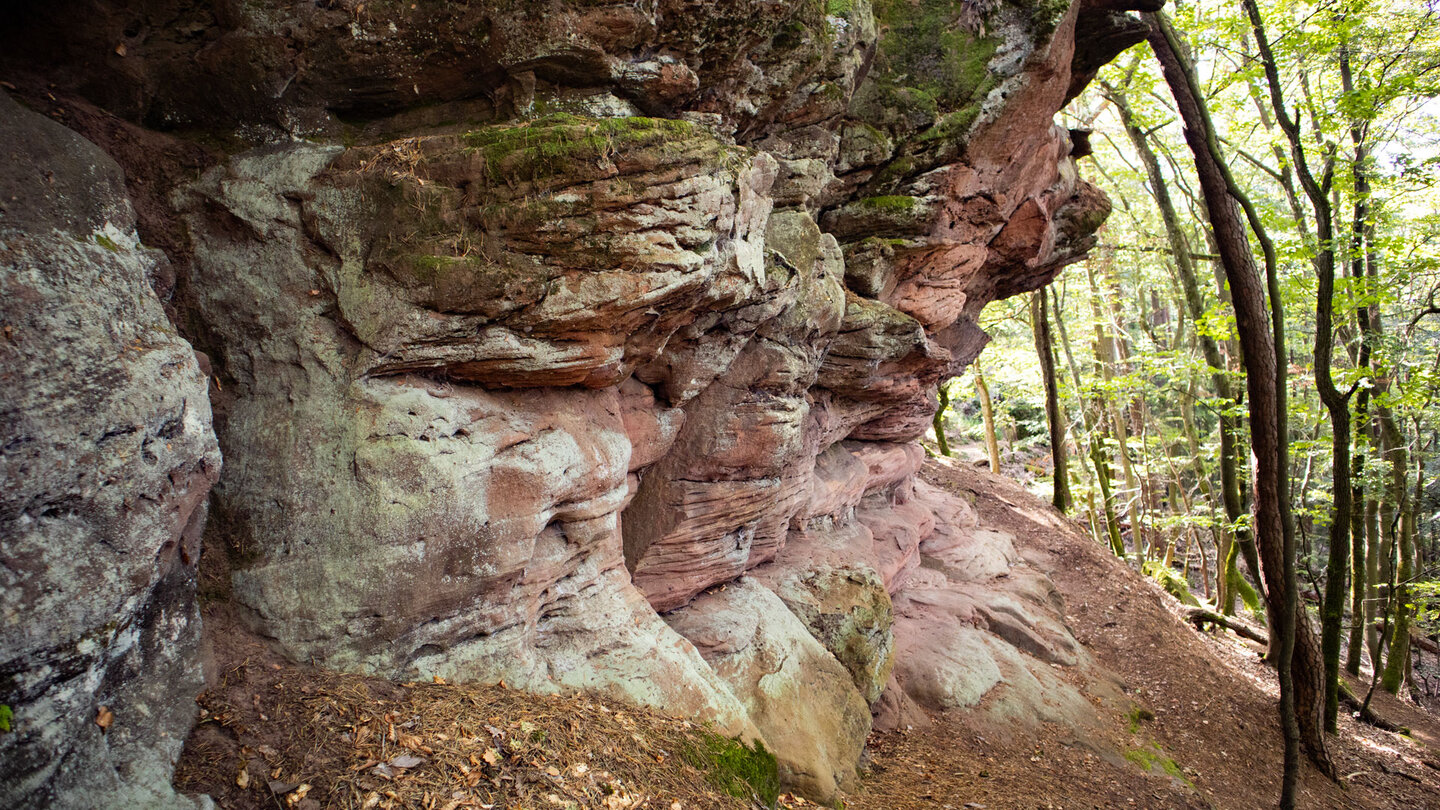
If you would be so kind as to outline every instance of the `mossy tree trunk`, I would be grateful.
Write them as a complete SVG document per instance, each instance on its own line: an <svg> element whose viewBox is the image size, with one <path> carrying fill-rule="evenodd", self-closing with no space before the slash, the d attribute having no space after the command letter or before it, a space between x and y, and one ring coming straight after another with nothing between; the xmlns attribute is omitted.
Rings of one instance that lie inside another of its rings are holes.
<svg viewBox="0 0 1440 810"><path fill-rule="evenodd" d="M1053 505L1062 512L1069 513L1072 507L1072 496L1069 484L1068 457L1065 438L1065 420L1060 399L1056 374L1053 343L1048 312L1046 288L1041 288L1032 295L1030 308L1033 334L1038 358L1040 362L1045 391L1046 416L1053 463Z"/></svg>
<svg viewBox="0 0 1440 810"><path fill-rule="evenodd" d="M945 417L949 409L950 403L948 388L948 380L942 380L937 388L938 408L933 418L932 423L938 450L940 454L947 457L952 456L948 443L945 430Z"/></svg>
<svg viewBox="0 0 1440 810"><path fill-rule="evenodd" d="M981 406L986 445L991 471L1000 474L1000 457L992 399L980 365L978 359L973 366L975 370L975 381Z"/></svg>

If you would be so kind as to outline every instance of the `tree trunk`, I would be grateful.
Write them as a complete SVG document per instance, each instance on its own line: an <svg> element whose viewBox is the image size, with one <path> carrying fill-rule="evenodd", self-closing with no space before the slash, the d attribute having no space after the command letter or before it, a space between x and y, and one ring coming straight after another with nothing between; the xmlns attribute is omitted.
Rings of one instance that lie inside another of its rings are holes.
<svg viewBox="0 0 1440 810"><path fill-rule="evenodd" d="M1109 396L1102 396L1098 404L1102 413L1101 420L1108 420L1116 446L1116 453L1125 483L1125 496L1124 511L1130 523L1132 532L1132 546L1137 553L1144 549L1143 539L1131 500L1131 493L1138 493L1138 487L1128 454L1128 429L1119 409ZM1095 353L1102 379L1107 383L1113 381L1117 350L1113 336L1107 334L1104 325L1110 321L1104 316L1098 283L1091 263L1086 264L1090 293L1090 299L1095 335ZM1116 511L1116 498L1114 494L1106 497L1108 511Z"/></svg>
<svg viewBox="0 0 1440 810"><path fill-rule="evenodd" d="M974 363L976 385L980 400L985 436L986 445L991 471L1000 474L1000 456L994 418L993 405L988 386L985 381L981 367L978 360Z"/></svg>
<svg viewBox="0 0 1440 810"><path fill-rule="evenodd" d="M1115 105L1131 142L1145 169L1151 192L1159 209L1180 281L1186 308L1192 320L1197 323L1204 317L1205 308L1190 247L1172 200L1157 157L1146 134L1135 121L1123 91L1105 85L1106 94ZM1238 426L1233 415L1222 413L1219 426L1221 445L1220 461L1222 497L1229 525L1235 528L1245 511L1240 492L1235 436ZM1198 330L1196 338L1210 371L1216 396L1228 405L1235 400L1225 360L1216 341ZM1256 583L1263 582L1258 556L1251 533L1243 529L1233 529L1233 542L1238 542ZM1236 566L1236 556L1227 550L1225 572L1226 581L1232 583L1240 576ZM1221 606L1222 612L1233 611L1233 597ZM1272 629L1277 625L1272 619L1269 624ZM1233 595L1235 587L1226 590Z"/></svg>
<svg viewBox="0 0 1440 810"><path fill-rule="evenodd" d="M1053 506L1065 513L1071 512L1072 505L1065 439L1065 421L1059 396L1048 311L1046 288L1041 288L1032 295L1031 302L1032 329L1038 358L1040 362L1045 391L1046 415L1053 462Z"/></svg>
<svg viewBox="0 0 1440 810"><path fill-rule="evenodd" d="M938 450L940 454L947 457L952 456L949 448L944 426L944 420L950 404L948 390L948 380L942 380L937 389L937 395L939 406L933 418L932 423Z"/></svg>
<svg viewBox="0 0 1440 810"><path fill-rule="evenodd" d="M1161 14L1146 13L1153 27L1149 40L1159 60L1185 125L1185 138L1193 154L1219 252L1234 302L1238 332L1246 364L1251 436L1255 459L1254 493L1256 537L1264 564L1268 599L1280 646L1277 664L1281 694L1280 717L1285 739L1285 764L1282 782L1281 807L1294 808L1301 745L1327 776L1335 772L1325 749L1321 716L1323 705L1323 667L1314 635L1299 615L1292 532L1287 531L1285 480L1287 472L1281 375L1273 314L1266 309L1266 295L1237 202L1238 192L1223 162L1198 87L1181 54L1175 34Z"/></svg>
<svg viewBox="0 0 1440 810"><path fill-rule="evenodd" d="M1118 525L1110 483L1110 472L1103 448L1096 436L1096 421L1081 400L1081 412L1084 423L1088 448L1087 455L1091 462L1097 483L1101 489L1105 531L1110 547L1117 557L1124 557L1125 551ZM1078 397L1083 388L1079 370L1073 354L1064 321L1059 310L1057 300L1054 304L1054 321L1061 339L1061 343ZM1092 508L1091 515L1096 514Z"/></svg>
<svg viewBox="0 0 1440 810"><path fill-rule="evenodd" d="M1390 600L1394 607L1388 656L1381 685L1388 693L1397 694L1404 680L1409 654L1410 609L1408 595L1408 582L1413 574L1413 513L1411 509L1408 484L1409 472L1407 448L1391 409L1384 405L1377 405L1376 410L1381 432L1382 451L1389 466L1389 497L1393 516L1381 529L1390 533L1395 551L1396 568L1393 580L1396 584L1396 596Z"/></svg>

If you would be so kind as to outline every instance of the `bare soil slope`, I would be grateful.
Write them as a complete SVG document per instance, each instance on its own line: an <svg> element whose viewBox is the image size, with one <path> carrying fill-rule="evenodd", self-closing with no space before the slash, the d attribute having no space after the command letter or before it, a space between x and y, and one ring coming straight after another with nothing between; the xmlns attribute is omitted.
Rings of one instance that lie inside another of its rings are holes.
<svg viewBox="0 0 1440 810"><path fill-rule="evenodd" d="M1013 533L1020 553L1051 576L1067 601L1067 621L1100 666L1113 672L1134 704L1130 712L1110 708L1111 726L1095 734L1050 726L1033 733L1010 734L976 727L966 712L937 718L931 728L871 736L871 776L850 807L900 810L913 807L1064 808L1256 808L1276 805L1282 754L1273 671L1260 664L1261 648L1227 633L1201 635L1178 618L1176 601L1090 539L1084 531L1012 481L966 465L932 461L925 472L929 481L970 497L983 525ZM1303 774L1300 807L1440 808L1440 758L1435 750L1440 723L1416 706L1381 694L1374 705L1384 717L1411 730L1410 737L1382 731L1341 716L1341 733L1328 741L1342 779L1334 784L1308 767Z"/></svg>

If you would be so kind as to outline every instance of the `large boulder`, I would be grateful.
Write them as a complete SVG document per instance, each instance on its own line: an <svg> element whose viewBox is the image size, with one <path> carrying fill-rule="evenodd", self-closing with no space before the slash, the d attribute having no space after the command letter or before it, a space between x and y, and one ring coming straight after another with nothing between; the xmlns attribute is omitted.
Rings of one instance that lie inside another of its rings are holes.
<svg viewBox="0 0 1440 810"><path fill-rule="evenodd" d="M174 332L148 282L164 256L139 244L120 168L93 144L0 94L0 440L0 699L10 728L0 735L0 806L193 808L169 786L173 765L192 722L201 682L196 577L207 493L221 471L204 374L191 347Z"/></svg>
<svg viewBox="0 0 1440 810"><path fill-rule="evenodd" d="M782 783L814 800L827 803L833 801L839 788L851 784L870 724L869 710L845 668L818 642L775 594L750 577L702 594L685 607L666 615L666 622L691 641L742 702L780 766Z"/></svg>

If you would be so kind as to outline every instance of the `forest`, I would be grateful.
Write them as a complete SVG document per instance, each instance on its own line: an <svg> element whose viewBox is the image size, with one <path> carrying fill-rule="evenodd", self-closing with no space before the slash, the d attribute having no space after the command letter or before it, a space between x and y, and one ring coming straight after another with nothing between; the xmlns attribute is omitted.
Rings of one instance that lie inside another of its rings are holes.
<svg viewBox="0 0 1440 810"><path fill-rule="evenodd" d="M941 387L934 437L939 455L961 454L1027 480L1104 544L1191 607L1191 617L1270 637L1269 659L1278 668L1287 752L1287 805L1301 754L1326 771L1325 735L1341 710L1381 724L1369 708L1375 689L1403 695L1425 705L1436 699L1440 624L1440 216L1436 169L1440 162L1440 17L1428 2L1220 2L1201 0L1145 15L1156 23L1148 41L1107 66L1063 118L1092 152L1081 164L1108 194L1114 208L1088 259L1070 266L1047 288L990 307L983 324L995 339L969 373ZM1341 688L1340 671L1362 676L1367 693Z"/></svg>

